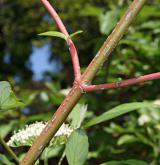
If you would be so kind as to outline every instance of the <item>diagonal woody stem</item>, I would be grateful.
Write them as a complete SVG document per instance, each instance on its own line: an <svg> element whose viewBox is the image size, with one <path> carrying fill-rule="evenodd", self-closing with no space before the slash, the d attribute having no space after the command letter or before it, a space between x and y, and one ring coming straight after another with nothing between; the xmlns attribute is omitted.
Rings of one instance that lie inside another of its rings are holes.
<svg viewBox="0 0 160 165"><path fill-rule="evenodd" d="M117 82L104 84L94 85L90 85L86 86L88 85L84 86L86 85L83 86L83 90L87 92L91 92L97 90L103 90L117 88L123 87L135 84L143 83L144 82L153 80L160 79L160 72L155 73L149 74L146 75L133 78Z"/></svg>
<svg viewBox="0 0 160 165"><path fill-rule="evenodd" d="M71 90L65 99L55 113L51 119L49 120L47 125L42 132L30 149L24 158L21 162L20 165L33 165L36 161L44 149L52 138L63 123L66 119L69 114L80 99L81 98L83 94L81 88L82 84L86 85L92 81L101 65L105 62L110 54L118 43L118 42L127 30L129 26L133 21L136 16L140 11L144 4L145 4L146 0L134 0L128 9L115 28L111 34L101 47L98 53L89 65L83 75L81 76L79 81L75 83L74 84Z"/></svg>
<svg viewBox="0 0 160 165"><path fill-rule="evenodd" d="M143 6L146 1L147 0L134 0L130 6L129 7L127 11L120 20L117 24L116 26L105 42L103 44L99 50L97 54L91 62L85 71L82 76L85 82L85 84L90 84L93 79L98 71L99 69L108 58L111 54L111 53L117 45L119 41L125 33L129 26L135 19L136 16Z"/></svg>
<svg viewBox="0 0 160 165"><path fill-rule="evenodd" d="M81 75L80 71L80 67L78 55L77 50L72 40L69 35L69 34L66 29L61 19L55 10L52 6L48 1L49 0L41 0L41 1L52 17L55 21L58 27L63 34L68 38L67 43L68 44L71 57L73 65L74 74L75 78L75 80L78 80L79 79Z"/></svg>

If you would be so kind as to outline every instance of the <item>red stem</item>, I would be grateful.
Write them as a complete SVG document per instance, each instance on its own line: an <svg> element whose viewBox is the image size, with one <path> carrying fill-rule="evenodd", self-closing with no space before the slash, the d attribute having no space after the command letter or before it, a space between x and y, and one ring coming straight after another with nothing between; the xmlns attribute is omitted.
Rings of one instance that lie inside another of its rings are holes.
<svg viewBox="0 0 160 165"><path fill-rule="evenodd" d="M60 30L68 39L67 43L69 47L70 54L72 59L73 67L75 78L75 80L79 80L79 79L81 75L80 70L80 66L78 56L78 54L75 46L69 35L69 34L66 29L61 19L58 15L54 8L51 5L48 1L49 0L41 0L41 1L45 7L51 15L52 17L55 21L57 25Z"/></svg>
<svg viewBox="0 0 160 165"><path fill-rule="evenodd" d="M127 11L121 19L110 36L109 37L104 43L95 57L87 68L86 70L80 78L76 80L71 90L65 99L55 113L52 118L48 121L47 125L44 129L41 134L37 139L28 152L21 162L20 165L33 165L36 161L44 149L55 134L56 132L65 120L73 108L77 103L83 94L82 93L81 89L83 90L84 85L91 83L101 65L105 62L110 54L118 43L118 42L124 34L129 26L132 22L133 20L140 11L144 4L145 4L146 0L134 0ZM53 17L58 23L59 26L64 30L62 27L64 26L60 19L55 12L55 11L46 0L41 0L49 11ZM72 42L72 46L70 46L73 52L71 53L75 53L74 50L75 48ZM150 79L147 80L157 79L156 78L157 77L152 78L153 74ZM76 63L75 62L73 58L72 59L74 65ZM81 71L76 69L75 71L79 72ZM158 74L158 78L160 78L159 72ZM135 80L139 79L141 78L135 78ZM75 74L78 78L79 75ZM121 85L115 85L119 87ZM65 32L66 34L66 29ZM130 80L125 80L128 81ZM119 83L120 84L123 82ZM115 86L114 84L113 87Z"/></svg>
<svg viewBox="0 0 160 165"><path fill-rule="evenodd" d="M84 91L89 92L97 90L102 90L109 89L118 88L131 85L134 84L142 83L143 82L153 80L160 79L160 72L156 72L158 73L154 73L142 76L129 79L117 82L104 84L96 85L92 85L86 86L84 85L82 86Z"/></svg>

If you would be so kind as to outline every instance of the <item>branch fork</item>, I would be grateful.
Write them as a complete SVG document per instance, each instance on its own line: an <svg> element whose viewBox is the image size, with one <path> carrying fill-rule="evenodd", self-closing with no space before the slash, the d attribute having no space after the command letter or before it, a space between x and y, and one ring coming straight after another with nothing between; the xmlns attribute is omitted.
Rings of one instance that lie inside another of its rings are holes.
<svg viewBox="0 0 160 165"><path fill-rule="evenodd" d="M74 43L70 37L68 32L65 27L62 21L59 16L55 10L49 2L48 0L41 0L41 1L45 7L51 15L55 21L58 27L63 34L68 38L67 40L67 44L68 44L71 57L73 66L74 74L76 80L80 78L81 76L80 70L80 66L78 56L77 50L74 44Z"/></svg>
<svg viewBox="0 0 160 165"><path fill-rule="evenodd" d="M75 78L74 84L77 84L81 90L82 93L91 92L91 91L100 90L110 89L114 88L118 88L126 86L133 84L141 83L142 82L151 80L158 79L160 78L160 72L156 73L154 73L130 79L117 82L111 83L102 84L96 85L89 85L82 83L81 78L82 80L81 76L79 60L77 50L74 43L70 37L62 21L58 15L55 10L48 1L49 0L41 0L43 4L49 12L57 24L58 27L63 34L68 38L67 43L67 44L69 47L69 49L73 65L74 74ZM128 17L132 14L127 14L127 17L126 15L125 20L129 18Z"/></svg>
<svg viewBox="0 0 160 165"><path fill-rule="evenodd" d="M47 125L42 132L30 149L20 164L21 165L32 165L38 158L41 153L47 145L57 131L66 119L69 114L73 108L77 103L83 94L84 93L93 91L98 90L110 89L122 87L134 84L140 83L151 80L160 79L160 72L150 74L118 82L103 84L95 85L91 85L87 83L92 81L96 74L98 70L103 64L107 59L110 54L118 43L118 42L124 34L129 26L140 11L144 4L145 4L146 0L134 0L128 9L106 41L104 43L95 57L91 62L82 75L81 75L79 62L78 55L76 48L65 27L63 23L58 15L55 10L47 0L41 0L41 1L45 7L49 12L55 21L61 32L68 38L67 42L69 49L72 61L75 79L71 90L60 106L54 114L52 118L49 120Z"/></svg>

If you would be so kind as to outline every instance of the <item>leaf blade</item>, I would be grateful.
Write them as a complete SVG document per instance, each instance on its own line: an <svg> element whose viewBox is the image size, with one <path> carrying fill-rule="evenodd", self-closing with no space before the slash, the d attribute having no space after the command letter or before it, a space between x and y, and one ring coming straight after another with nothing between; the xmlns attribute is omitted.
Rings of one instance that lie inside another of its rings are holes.
<svg viewBox="0 0 160 165"><path fill-rule="evenodd" d="M44 32L37 35L42 36L48 36L60 38L65 40L66 41L67 41L67 37L62 33L57 31L46 31L48 32Z"/></svg>
<svg viewBox="0 0 160 165"><path fill-rule="evenodd" d="M0 84L0 109L1 111L13 109L19 107L23 107L25 104L17 98L11 89L11 88L10 84L6 81L1 81Z"/></svg>
<svg viewBox="0 0 160 165"><path fill-rule="evenodd" d="M89 146L88 142L88 138L84 131L79 129L78 129L74 131L71 135L66 145L65 151L68 163L70 164L68 165L82 165L85 161L87 157L88 153L88 146Z"/></svg>
<svg viewBox="0 0 160 165"><path fill-rule="evenodd" d="M93 119L92 119L88 122L87 123L84 127L87 128L94 125L98 124L102 122L107 121L114 118L127 113L141 108L145 108L149 106L149 105L153 105L154 104L143 102L135 102L133 103L128 103L122 104L116 107L115 107L99 116Z"/></svg>
<svg viewBox="0 0 160 165"><path fill-rule="evenodd" d="M75 32L70 34L70 38L72 38L79 34L83 33L83 31L81 30L79 30Z"/></svg>

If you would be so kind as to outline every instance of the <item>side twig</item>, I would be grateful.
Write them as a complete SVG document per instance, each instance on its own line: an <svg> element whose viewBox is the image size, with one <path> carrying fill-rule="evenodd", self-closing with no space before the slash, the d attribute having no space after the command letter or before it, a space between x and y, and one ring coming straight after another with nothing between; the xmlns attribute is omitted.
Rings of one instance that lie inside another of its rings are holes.
<svg viewBox="0 0 160 165"><path fill-rule="evenodd" d="M62 163L65 157L65 150L62 154L62 156L61 156L59 161L57 165L62 165Z"/></svg>
<svg viewBox="0 0 160 165"><path fill-rule="evenodd" d="M59 16L55 10L48 1L49 0L41 0L41 1L45 7L49 12L55 21L58 27L63 34L68 38L67 43L68 44L71 57L72 61L73 67L74 72L75 80L78 80L79 79L81 75L80 70L80 66L78 56L78 54L75 46L69 35L69 34L66 29L62 21Z"/></svg>
<svg viewBox="0 0 160 165"><path fill-rule="evenodd" d="M89 92L97 90L102 90L109 89L118 88L131 85L136 84L142 83L148 81L159 79L160 79L160 72L155 73L149 74L146 75L133 78L117 82L104 84L96 85L87 85L89 86L85 85L87 86L84 85L83 87L84 91Z"/></svg>
<svg viewBox="0 0 160 165"><path fill-rule="evenodd" d="M55 113L51 119L49 120L47 125L42 132L30 149L20 164L21 165L33 165L40 155L46 146L66 119L69 114L73 108L77 103L83 94L83 86L90 84L99 69L107 59L110 54L118 43L118 42L124 34L136 16L140 11L144 4L145 4L146 0L134 0L127 11L121 19L111 34L101 47L98 53L89 65L86 70L80 78L76 80L71 90L65 99ZM45 2L45 0L40 1Z"/></svg>

